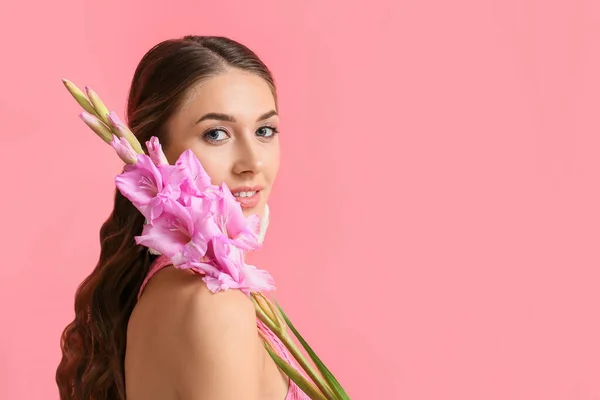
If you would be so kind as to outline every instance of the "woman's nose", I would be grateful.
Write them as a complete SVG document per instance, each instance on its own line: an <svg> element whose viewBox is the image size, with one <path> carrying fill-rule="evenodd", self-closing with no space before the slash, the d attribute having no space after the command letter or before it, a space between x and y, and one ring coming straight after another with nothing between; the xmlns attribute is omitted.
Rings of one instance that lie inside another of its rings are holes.
<svg viewBox="0 0 600 400"><path fill-rule="evenodd" d="M263 159L261 156L261 152L260 147L255 140L243 138L236 143L236 159L233 172L238 175L247 174L255 175L261 171L263 164Z"/></svg>

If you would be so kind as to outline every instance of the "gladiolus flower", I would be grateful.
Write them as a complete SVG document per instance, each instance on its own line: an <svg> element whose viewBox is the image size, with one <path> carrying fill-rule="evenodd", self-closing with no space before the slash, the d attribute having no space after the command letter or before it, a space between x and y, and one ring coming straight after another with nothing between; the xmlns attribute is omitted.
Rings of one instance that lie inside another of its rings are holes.
<svg viewBox="0 0 600 400"><path fill-rule="evenodd" d="M180 187L181 182L185 179L185 175L179 170L172 166L165 166L159 170L159 169L146 154L138 154L136 165L128 165L123 173L115 178L117 187L125 197L127 197L146 218L151 224L157 218L166 210L177 214L179 208L184 206L177 202L181 192Z"/></svg>

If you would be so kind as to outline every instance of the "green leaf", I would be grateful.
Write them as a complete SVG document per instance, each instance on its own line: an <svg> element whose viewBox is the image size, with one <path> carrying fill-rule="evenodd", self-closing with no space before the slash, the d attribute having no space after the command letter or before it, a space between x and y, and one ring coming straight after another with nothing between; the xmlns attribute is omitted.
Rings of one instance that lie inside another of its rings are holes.
<svg viewBox="0 0 600 400"><path fill-rule="evenodd" d="M341 385L331 372L319 358L306 341L294 326L281 307L277 302L275 302L287 325L297 338L311 358L323 376L335 392L336 395L340 397L341 400L350 400L350 398Z"/></svg>
<svg viewBox="0 0 600 400"><path fill-rule="evenodd" d="M299 372L280 357L271 349L269 345L265 343L265 347L267 351L278 366L299 388L313 400L327 400L325 396L316 388L314 384L309 381L303 376Z"/></svg>

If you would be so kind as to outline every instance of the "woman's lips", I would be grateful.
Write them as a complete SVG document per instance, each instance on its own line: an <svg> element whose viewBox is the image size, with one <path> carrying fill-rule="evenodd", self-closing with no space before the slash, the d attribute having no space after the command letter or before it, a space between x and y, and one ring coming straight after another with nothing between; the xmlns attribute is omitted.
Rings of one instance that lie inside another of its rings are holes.
<svg viewBox="0 0 600 400"><path fill-rule="evenodd" d="M256 207L260 203L261 197L261 192L262 188L256 187L239 187L232 190L233 195L240 204L242 208L247 208L247 209Z"/></svg>

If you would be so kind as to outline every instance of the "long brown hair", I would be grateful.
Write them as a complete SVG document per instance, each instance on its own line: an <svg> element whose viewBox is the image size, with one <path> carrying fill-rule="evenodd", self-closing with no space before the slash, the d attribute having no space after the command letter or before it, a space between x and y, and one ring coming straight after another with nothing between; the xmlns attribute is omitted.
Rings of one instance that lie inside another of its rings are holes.
<svg viewBox="0 0 600 400"><path fill-rule="evenodd" d="M65 329L61 337L62 359L55 374L61 400L125 400L126 395L124 371L124 363L128 320L137 301L137 294L154 258L145 248L135 243L134 236L141 234L145 217L116 189L113 211L100 230L101 253L96 267L78 288L75 298L75 318ZM128 125L142 144L156 135L164 147L168 147L166 124L180 105L188 89L197 83L232 68L247 71L265 79L276 97L275 84L270 71L252 50L241 44L228 38L211 36L186 36L179 39L166 40L156 45L145 54L137 67L132 81L128 99L127 112Z"/></svg>

